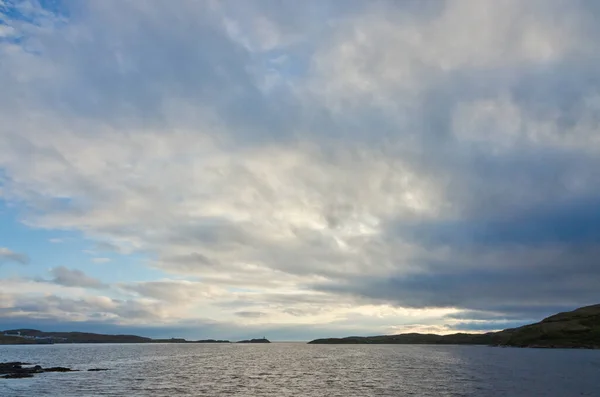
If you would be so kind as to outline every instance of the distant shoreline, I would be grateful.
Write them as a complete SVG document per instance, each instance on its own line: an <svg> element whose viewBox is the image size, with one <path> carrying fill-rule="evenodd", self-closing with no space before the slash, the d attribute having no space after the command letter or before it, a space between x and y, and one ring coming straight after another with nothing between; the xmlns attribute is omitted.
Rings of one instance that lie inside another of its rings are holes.
<svg viewBox="0 0 600 397"><path fill-rule="evenodd" d="M412 333L408 334L386 335L363 337L354 336L343 338L330 338L316 339L307 343L312 344L384 344L475 345L483 345L507 347L554 348L569 348L600 349L600 304L578 308L573 311L556 314L536 323L506 330L481 334L460 333L445 335Z"/></svg>
<svg viewBox="0 0 600 397"><path fill-rule="evenodd" d="M188 340L181 338L163 338L155 339L134 335L116 335L76 332L48 332L32 329L15 329L0 332L0 345L24 345L47 344L72 344L76 343L89 344L106 344L110 343L133 344L160 344L164 343L173 344L218 344L241 343L271 343L265 338L244 340L237 342L232 342L228 340L216 339Z"/></svg>
<svg viewBox="0 0 600 397"><path fill-rule="evenodd" d="M483 345L505 347L560 348L600 349L600 304L579 308L575 310L556 314L536 323L506 330L481 334L460 333L445 335L412 333L406 334L370 336L365 337L353 336L342 338L324 338L312 340L307 344L406 344L429 345ZM19 329L0 332L0 345L63 344L81 343L90 344L112 343L137 344L157 344L161 343L178 344L225 344L234 343L247 344L271 343L267 338L248 339L235 342L217 339L188 340L181 338L155 339L133 335L111 335L76 332L48 332L32 329Z"/></svg>

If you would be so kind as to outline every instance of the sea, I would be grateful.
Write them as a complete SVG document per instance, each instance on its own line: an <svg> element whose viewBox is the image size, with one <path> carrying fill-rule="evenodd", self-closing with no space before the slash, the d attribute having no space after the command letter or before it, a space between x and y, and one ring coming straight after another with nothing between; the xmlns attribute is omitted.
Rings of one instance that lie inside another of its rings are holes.
<svg viewBox="0 0 600 397"><path fill-rule="evenodd" d="M199 396L344 396L490 396L533 397L600 396L600 350L527 349L478 346L416 345L311 345L303 343L273 343L269 344L72 344L0 346L0 362L23 361L44 366L65 366L82 371L65 373L43 373L27 379L0 379L0 397L49 396L150 396L154 397ZM109 368L107 372L86 372L90 368Z"/></svg>

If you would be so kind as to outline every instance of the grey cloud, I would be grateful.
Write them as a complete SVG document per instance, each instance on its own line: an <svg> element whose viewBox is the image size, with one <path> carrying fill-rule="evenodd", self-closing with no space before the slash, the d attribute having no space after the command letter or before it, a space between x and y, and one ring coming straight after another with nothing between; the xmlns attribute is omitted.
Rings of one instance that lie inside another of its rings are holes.
<svg viewBox="0 0 600 397"><path fill-rule="evenodd" d="M479 218L442 222L423 222L411 224L402 221L392 224L390 233L395 233L428 246L447 245L455 247L484 246L509 246L514 244L529 245L552 244L595 244L600 242L600 217L595 209L600 208L600 198L590 197L556 204L548 203L521 211L516 211L510 216L499 216L489 208L488 213Z"/></svg>
<svg viewBox="0 0 600 397"><path fill-rule="evenodd" d="M159 300L164 302L185 304L194 303L199 300L204 299L211 299L211 287L207 284L202 282L198 282L171 280L165 280L163 281L153 281L133 283L127 284L123 283L118 286L124 290L134 292L141 296Z"/></svg>
<svg viewBox="0 0 600 397"><path fill-rule="evenodd" d="M301 317L306 315L310 313L305 310L300 309L296 309L290 308L292 309L284 309L283 312L284 313L294 316Z"/></svg>
<svg viewBox="0 0 600 397"><path fill-rule="evenodd" d="M237 311L239 312L235 312L235 315L240 317L247 318L259 318L265 316L265 313L258 311Z"/></svg>
<svg viewBox="0 0 600 397"><path fill-rule="evenodd" d="M134 321L142 322L155 321L160 317L162 309L158 305L142 303L134 300L119 300L102 297L90 297L77 299L61 297L56 295L40 296L28 296L24 294L10 296L15 303L1 309L0 322L17 321L36 321L51 320L57 323L73 321L96 321L100 319L104 322L110 324Z"/></svg>
<svg viewBox="0 0 600 397"><path fill-rule="evenodd" d="M109 242L103 241L105 242L99 242L94 245L96 251L107 252L111 252L120 253L122 252L122 248L117 245L110 242Z"/></svg>
<svg viewBox="0 0 600 397"><path fill-rule="evenodd" d="M194 266L212 266L216 264L206 256L197 252L193 252L189 254L167 257L161 259L166 263L176 263L184 265Z"/></svg>
<svg viewBox="0 0 600 397"><path fill-rule="evenodd" d="M523 306L518 304L511 306L499 306L495 308L498 311L470 310L462 310L456 313L450 313L444 317L451 320L461 320L465 322L480 322L492 324L497 323L506 323L510 322L523 324L537 322L551 315L564 311L569 311L575 307L563 304L551 305Z"/></svg>
<svg viewBox="0 0 600 397"><path fill-rule="evenodd" d="M53 278L49 281L59 285L70 287L95 288L106 288L107 286L98 279L86 275L83 271L76 269L70 269L63 266L59 266L51 269L50 272Z"/></svg>
<svg viewBox="0 0 600 397"><path fill-rule="evenodd" d="M449 329L454 330L457 332L471 332L476 331L480 332L484 331L485 332L501 330L519 327L526 324L522 320L520 321L494 321L472 322L463 322L448 324L444 325Z"/></svg>
<svg viewBox="0 0 600 397"><path fill-rule="evenodd" d="M483 250L479 252L472 250L464 255L448 253L448 258L424 265L422 261L420 270L414 274L393 275L383 278L366 277L316 285L314 287L321 290L374 299L406 307L453 307L486 312L495 312L499 315L511 318L517 316L524 319L541 318L555 311L571 310L577 306L594 303L596 286L600 281L600 276L595 259L599 252L597 247L581 245L576 248L567 246L560 250L543 251L533 254L531 249L507 246L500 250L501 254Z"/></svg>
<svg viewBox="0 0 600 397"><path fill-rule="evenodd" d="M44 56L25 56L21 59L12 58L5 72L6 83L18 73L29 73L36 69L49 67L50 72L37 80L35 90L28 93L38 102L49 104L53 101L62 105L52 106L52 111L63 114L67 117L84 117L123 128L135 127L131 120L144 119L156 126L183 125L212 118L215 124L226 124L238 130L238 138L254 144L259 133L271 138L282 137L282 117L292 118L294 106L281 107L277 101L268 100L257 87L257 78L249 70L249 66L256 62L244 46L230 38L223 26L223 19L207 4L202 5L187 1L178 3L177 7L167 7L160 4L109 2L76 6L77 11L67 24L46 11L24 18L19 25L25 31L21 36L22 45ZM30 87L12 84L8 86L0 100L6 106L10 105L8 98L24 94ZM53 66L59 63L69 78L60 82L55 78ZM38 25L48 25L63 33L58 36L49 38ZM25 57L29 62L26 68L20 67ZM86 87L87 95L81 95L81 87ZM265 121L271 126L263 129ZM99 58L103 59L102 64L95 62ZM106 26L113 26L112 30L106 30ZM193 108L195 113L184 111ZM294 100L290 95L287 102Z"/></svg>
<svg viewBox="0 0 600 397"><path fill-rule="evenodd" d="M0 265L4 263L14 262L20 264L25 264L29 263L29 257L26 255L21 253L15 252L5 247L0 247Z"/></svg>

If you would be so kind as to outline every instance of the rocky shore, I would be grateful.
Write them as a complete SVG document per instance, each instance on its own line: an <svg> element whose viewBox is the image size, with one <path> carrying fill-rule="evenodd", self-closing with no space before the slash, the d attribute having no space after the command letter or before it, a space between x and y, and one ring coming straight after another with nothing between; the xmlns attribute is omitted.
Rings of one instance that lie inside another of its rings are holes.
<svg viewBox="0 0 600 397"><path fill-rule="evenodd" d="M51 372L76 372L81 370L77 370L65 367L53 367L43 368L42 366L24 362L6 362L4 363L0 363L0 379L9 379L30 378L37 374ZM91 368L86 371L92 371L92 372L109 370L105 368Z"/></svg>

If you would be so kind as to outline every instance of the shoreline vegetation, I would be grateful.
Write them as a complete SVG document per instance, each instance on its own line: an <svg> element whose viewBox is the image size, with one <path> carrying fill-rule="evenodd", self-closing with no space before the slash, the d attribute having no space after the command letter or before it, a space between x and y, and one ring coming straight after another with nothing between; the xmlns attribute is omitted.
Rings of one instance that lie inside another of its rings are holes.
<svg viewBox="0 0 600 397"><path fill-rule="evenodd" d="M559 313L544 319L540 322L516 328L482 334L459 333L447 335L408 333L410 334L370 336L364 337L352 336L344 338L326 338L313 340L308 344L440 344L463 345L483 345L507 347L556 348L575 348L600 349L600 304L582 307L572 311Z"/></svg>

